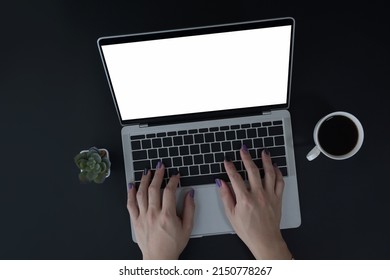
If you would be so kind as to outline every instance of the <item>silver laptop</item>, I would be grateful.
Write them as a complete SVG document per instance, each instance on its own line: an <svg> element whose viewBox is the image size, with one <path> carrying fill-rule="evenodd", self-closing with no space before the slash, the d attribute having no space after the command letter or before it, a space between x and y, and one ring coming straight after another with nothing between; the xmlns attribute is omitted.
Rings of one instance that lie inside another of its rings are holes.
<svg viewBox="0 0 390 280"><path fill-rule="evenodd" d="M239 156L240 147L245 144L262 173L261 151L266 148L270 151L273 162L277 163L284 176L285 188L283 197L281 229L298 227L301 222L290 115L287 110L289 106L294 32L294 20L290 18L276 19L182 29L99 38L98 46L119 118L122 125L122 138L126 177L126 182L139 183L144 169L155 169L157 162L161 159L167 169L163 186L173 173L180 171L181 179L177 194L177 208L180 213L184 195L191 188L195 189L196 210L192 237L231 233L235 233L226 216L215 182L216 178L228 180L222 163L226 156L231 159L244 179L247 175ZM133 241L135 236L132 229Z"/></svg>

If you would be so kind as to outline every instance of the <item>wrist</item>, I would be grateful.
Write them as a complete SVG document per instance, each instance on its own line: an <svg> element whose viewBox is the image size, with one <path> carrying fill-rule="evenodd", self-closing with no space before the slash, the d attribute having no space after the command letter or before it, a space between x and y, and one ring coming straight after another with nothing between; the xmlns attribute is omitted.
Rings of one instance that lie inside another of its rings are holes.
<svg viewBox="0 0 390 280"><path fill-rule="evenodd" d="M254 256L257 260L263 259L274 260L291 260L293 257L286 244L282 237L280 237L280 238L267 244L261 244L252 250L251 248L251 251Z"/></svg>
<svg viewBox="0 0 390 280"><path fill-rule="evenodd" d="M162 254L158 255L150 254L145 253L144 255L143 253L143 260L178 260L179 256L172 255L170 254L166 255Z"/></svg>

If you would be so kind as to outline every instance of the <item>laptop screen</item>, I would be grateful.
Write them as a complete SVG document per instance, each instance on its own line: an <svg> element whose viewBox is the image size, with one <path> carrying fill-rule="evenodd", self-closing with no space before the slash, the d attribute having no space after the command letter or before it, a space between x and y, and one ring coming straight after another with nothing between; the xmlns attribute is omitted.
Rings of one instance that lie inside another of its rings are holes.
<svg viewBox="0 0 390 280"><path fill-rule="evenodd" d="M241 30L226 30L209 34L182 35L172 38L178 31L158 33L138 34L127 39L123 36L117 41L110 39L106 45L100 38L101 53L103 58L116 105L122 122L188 114L212 112L266 106L284 105L288 103L291 44L293 24L277 26L258 27ZM203 28L200 33L207 32L207 28Z"/></svg>

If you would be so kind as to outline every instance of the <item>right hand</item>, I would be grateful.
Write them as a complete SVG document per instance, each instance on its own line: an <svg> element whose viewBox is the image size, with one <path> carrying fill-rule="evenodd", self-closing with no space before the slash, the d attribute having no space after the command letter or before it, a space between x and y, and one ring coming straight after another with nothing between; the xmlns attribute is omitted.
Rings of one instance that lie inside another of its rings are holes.
<svg viewBox="0 0 390 280"><path fill-rule="evenodd" d="M273 166L269 153L263 150L262 155L262 159L265 175L264 180L261 179L260 173L258 168L253 161L245 145L244 146L240 149L240 154L248 174L249 182L249 188L246 184L232 162L225 160L224 164L232 186L233 194L227 183L221 180L217 180L217 185L220 186L220 193L227 217L237 234L248 247L256 259L292 259L292 256L281 234L280 229L282 197L284 186L283 176L278 168Z"/></svg>

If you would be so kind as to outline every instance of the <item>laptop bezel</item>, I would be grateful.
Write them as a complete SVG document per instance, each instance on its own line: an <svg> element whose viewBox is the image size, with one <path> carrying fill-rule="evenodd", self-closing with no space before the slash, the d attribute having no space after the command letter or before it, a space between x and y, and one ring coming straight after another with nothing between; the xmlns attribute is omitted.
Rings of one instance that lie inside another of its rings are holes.
<svg viewBox="0 0 390 280"><path fill-rule="evenodd" d="M289 109L291 90L291 81L293 57L295 26L295 20L291 17L282 18L242 22L189 28L178 29L139 33L114 36L100 37L97 42L100 55L108 82L119 120L122 126L132 125L137 124L150 126L155 125L184 122L189 120L193 121L202 120L207 120L219 118L226 118L256 115L274 110ZM284 26L291 25L290 53L286 103L277 104L268 106L259 106L244 108L216 111L176 115L170 116L159 116L150 118L126 120L123 120L121 115L104 56L102 46L115 44L153 40L189 36L244 30L272 27Z"/></svg>

